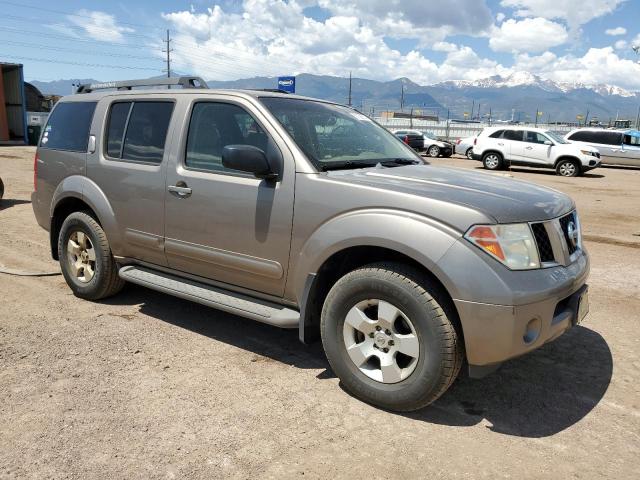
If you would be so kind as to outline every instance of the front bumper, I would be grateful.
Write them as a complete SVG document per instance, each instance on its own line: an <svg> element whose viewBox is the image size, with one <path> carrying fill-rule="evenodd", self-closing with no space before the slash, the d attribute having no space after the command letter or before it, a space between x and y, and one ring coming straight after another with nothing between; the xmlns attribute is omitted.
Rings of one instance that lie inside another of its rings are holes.
<svg viewBox="0 0 640 480"><path fill-rule="evenodd" d="M493 261L484 261L482 252L474 252L459 241L438 264L454 283L452 295L460 320L464 336L467 359L470 367L498 365L502 362L534 350L555 339L578 322L577 304L587 288L586 282L590 267L588 254L584 249L570 265L523 271L511 271Z"/></svg>

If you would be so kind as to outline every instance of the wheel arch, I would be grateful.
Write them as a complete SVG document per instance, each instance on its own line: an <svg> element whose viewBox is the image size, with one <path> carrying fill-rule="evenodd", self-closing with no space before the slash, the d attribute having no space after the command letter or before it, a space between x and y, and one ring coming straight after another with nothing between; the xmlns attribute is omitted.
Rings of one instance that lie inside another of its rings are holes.
<svg viewBox="0 0 640 480"><path fill-rule="evenodd" d="M321 227L308 239L297 256L290 275L289 294L301 308L300 339L306 343L315 340L317 332L315 328L319 325L319 314L326 295L337 279L353 269L372 263L383 261L394 261L413 266L435 281L451 300L457 293L454 283L438 265L438 261L461 236L460 232L419 215L392 211L370 211L366 212L353 212L334 219Z"/></svg>
<svg viewBox="0 0 640 480"><path fill-rule="evenodd" d="M554 168L557 168L558 165L561 161L566 160L570 160L577 164L576 165L578 166L576 167L581 168L582 164L579 158L576 157L572 155L563 155L559 157L558 157L554 163Z"/></svg>
<svg viewBox="0 0 640 480"><path fill-rule="evenodd" d="M69 214L78 211L87 211L98 222L105 232L114 253L119 244L118 230L114 213L109 201L104 193L95 183L86 177L77 175L65 178L57 187L51 203L50 218L50 242L52 257L58 260L57 247L58 237L62 224Z"/></svg>

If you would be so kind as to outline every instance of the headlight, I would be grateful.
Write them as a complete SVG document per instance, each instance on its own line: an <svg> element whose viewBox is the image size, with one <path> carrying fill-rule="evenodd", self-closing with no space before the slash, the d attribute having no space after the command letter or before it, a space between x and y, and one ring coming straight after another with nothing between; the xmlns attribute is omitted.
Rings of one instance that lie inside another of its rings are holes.
<svg viewBox="0 0 640 480"><path fill-rule="evenodd" d="M596 157L596 153L592 151L586 150L581 150L581 153L585 155L592 156Z"/></svg>
<svg viewBox="0 0 640 480"><path fill-rule="evenodd" d="M522 270L540 268L540 262L534 237L528 224L487 225L479 225L471 227L465 235L465 238L512 270Z"/></svg>

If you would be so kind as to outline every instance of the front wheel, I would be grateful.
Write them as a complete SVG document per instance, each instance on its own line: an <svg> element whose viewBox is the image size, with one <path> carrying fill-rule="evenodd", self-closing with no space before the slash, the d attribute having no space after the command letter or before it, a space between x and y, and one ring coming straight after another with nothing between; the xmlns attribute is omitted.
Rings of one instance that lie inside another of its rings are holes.
<svg viewBox="0 0 640 480"><path fill-rule="evenodd" d="M332 287L324 303L321 319L322 343L331 367L347 390L364 401L393 411L410 411L424 407L434 401L448 389L458 375L462 363L463 353L461 341L451 321L453 313L447 308L440 288L418 270L394 263L381 263L363 267L346 274Z"/></svg>
<svg viewBox="0 0 640 480"><path fill-rule="evenodd" d="M440 148L436 145L431 145L427 151L427 152L429 156L435 158L439 156L440 154Z"/></svg>
<svg viewBox="0 0 640 480"><path fill-rule="evenodd" d="M556 169L557 174L561 176L570 177L577 177L580 173L580 167L576 161L568 159L562 160L557 164Z"/></svg>
<svg viewBox="0 0 640 480"><path fill-rule="evenodd" d="M491 152L483 155L483 165L485 169L490 170L500 170L503 166L503 158L497 153Z"/></svg>
<svg viewBox="0 0 640 480"><path fill-rule="evenodd" d="M94 218L85 212L74 212L65 219L62 225L58 239L58 256L63 275L68 285L76 296L90 300L98 300L113 295L122 289L124 282L118 275L117 267L109 246L105 232Z"/></svg>

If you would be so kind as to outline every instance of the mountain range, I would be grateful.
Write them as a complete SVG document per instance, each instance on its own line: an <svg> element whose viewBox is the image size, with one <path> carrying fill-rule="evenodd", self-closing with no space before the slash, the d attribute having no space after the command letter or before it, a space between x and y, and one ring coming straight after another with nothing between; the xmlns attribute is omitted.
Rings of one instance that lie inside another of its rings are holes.
<svg viewBox="0 0 640 480"><path fill-rule="evenodd" d="M404 111L421 110L437 113L441 118L476 118L485 117L491 112L493 119L526 121L534 119L537 111L543 120L560 121L574 121L578 115L596 117L601 121L618 118L636 119L640 102L640 93L628 91L613 85L555 82L527 72L517 72L507 76L494 76L479 80L455 80L424 86L403 78L385 82L353 77L351 92L352 105L366 113L378 113L384 110L398 110L402 99ZM349 95L349 79L340 77L303 74L296 76L296 89L299 94L347 104ZM230 81L211 80L207 82L211 88L276 88L277 82L274 77L255 77ZM45 94L67 95L72 91L72 83L89 83L97 81L92 79L50 81L49 82L31 81Z"/></svg>

